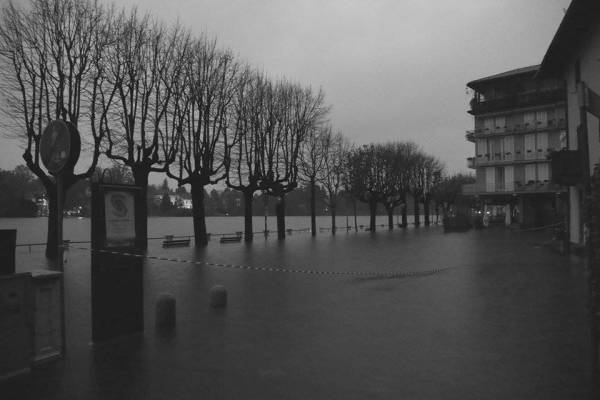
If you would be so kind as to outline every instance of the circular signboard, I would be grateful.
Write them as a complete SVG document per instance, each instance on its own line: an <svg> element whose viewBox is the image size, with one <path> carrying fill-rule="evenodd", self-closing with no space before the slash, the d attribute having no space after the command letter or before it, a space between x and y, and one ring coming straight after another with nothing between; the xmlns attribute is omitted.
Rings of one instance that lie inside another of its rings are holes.
<svg viewBox="0 0 600 400"><path fill-rule="evenodd" d="M76 128L72 123L63 121L56 120L51 122L44 131L41 138L40 147L40 154L43 163L50 173L54 175L59 173L64 170L71 169L76 165L80 152L80 138Z"/></svg>

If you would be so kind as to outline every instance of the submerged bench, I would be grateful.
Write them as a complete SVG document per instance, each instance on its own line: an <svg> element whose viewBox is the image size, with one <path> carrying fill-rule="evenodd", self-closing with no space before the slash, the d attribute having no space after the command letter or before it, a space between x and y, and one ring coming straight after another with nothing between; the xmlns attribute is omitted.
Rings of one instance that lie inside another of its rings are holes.
<svg viewBox="0 0 600 400"><path fill-rule="evenodd" d="M173 235L167 235L162 243L162 246L165 247L185 246L189 246L190 244L190 238L176 239L175 240Z"/></svg>
<svg viewBox="0 0 600 400"><path fill-rule="evenodd" d="M240 235L232 236L224 236L220 238L220 243L227 243L236 242L240 242L242 238L242 237L241 233Z"/></svg>

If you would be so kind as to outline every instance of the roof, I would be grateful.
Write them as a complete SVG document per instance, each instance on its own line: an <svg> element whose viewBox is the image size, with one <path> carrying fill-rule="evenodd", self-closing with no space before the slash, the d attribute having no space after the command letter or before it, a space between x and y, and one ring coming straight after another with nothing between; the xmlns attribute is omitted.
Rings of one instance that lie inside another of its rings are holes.
<svg viewBox="0 0 600 400"><path fill-rule="evenodd" d="M600 18L600 1L596 0L573 0L569 6L548 49L543 59L538 75L542 76L555 76L561 74L569 55L576 49L578 44L597 26Z"/></svg>
<svg viewBox="0 0 600 400"><path fill-rule="evenodd" d="M531 74L535 74L539 69L540 65L534 65L515 69L493 75L475 80L474 80L466 84L472 89L475 89L485 83L500 80L507 78L514 77L520 75Z"/></svg>

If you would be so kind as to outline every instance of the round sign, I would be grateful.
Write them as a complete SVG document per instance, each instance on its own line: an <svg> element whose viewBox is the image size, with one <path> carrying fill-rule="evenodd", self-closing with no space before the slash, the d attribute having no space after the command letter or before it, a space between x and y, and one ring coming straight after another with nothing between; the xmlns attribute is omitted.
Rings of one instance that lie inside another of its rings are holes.
<svg viewBox="0 0 600 400"><path fill-rule="evenodd" d="M42 161L45 166L52 175L57 174L64 170L73 168L78 159L80 151L80 138L76 128L72 123L58 120L52 122L47 126L42 135L40 145L40 153Z"/></svg>

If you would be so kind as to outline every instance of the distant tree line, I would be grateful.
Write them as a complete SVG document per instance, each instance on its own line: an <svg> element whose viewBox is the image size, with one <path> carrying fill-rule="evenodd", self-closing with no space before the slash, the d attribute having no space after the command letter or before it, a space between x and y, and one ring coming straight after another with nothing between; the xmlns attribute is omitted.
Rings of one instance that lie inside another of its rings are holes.
<svg viewBox="0 0 600 400"><path fill-rule="evenodd" d="M407 200L413 198L417 224L420 223L419 204L424 204L424 224L430 224L429 210L436 186L444 183L441 163L411 143L405 142L353 146L339 133L335 133L327 118L329 110L323 91L304 86L285 78L275 79L235 58L232 51L219 47L216 39L206 35L196 36L178 24L167 26L149 15L134 10L122 10L90 0L31 0L26 7L18 7L10 2L0 10L0 72L3 77L0 89L9 101L3 112L17 124L12 134L25 144L24 160L27 166L40 181L48 195L51 213L56 209L57 193L54 179L40 164L39 149L41 133L51 120L69 121L77 127L81 135L88 165L83 171L65 177L65 194L86 182L96 172L101 155L126 168L130 180L143 189L146 197L156 192L148 182L149 173L161 173L176 181L180 187L189 187L196 247L207 244L205 216L224 211L230 199L243 199L245 241L253 240L252 216L264 207L257 199L264 195L272 199L279 238L285 238L285 214L300 211L294 191L303 185L309 193L309 210L314 235L318 197L322 198L332 218L332 230L335 234L335 216L343 205L343 195L354 211L358 210L357 200L369 207L372 231L378 204L388 213L391 228L393 211L403 205L403 223L406 227ZM56 248L54 219L49 217L47 255L52 256ZM206 188L220 184L228 188L217 197ZM157 212L172 212L162 198ZM141 206L154 214L154 202L144 202Z"/></svg>

